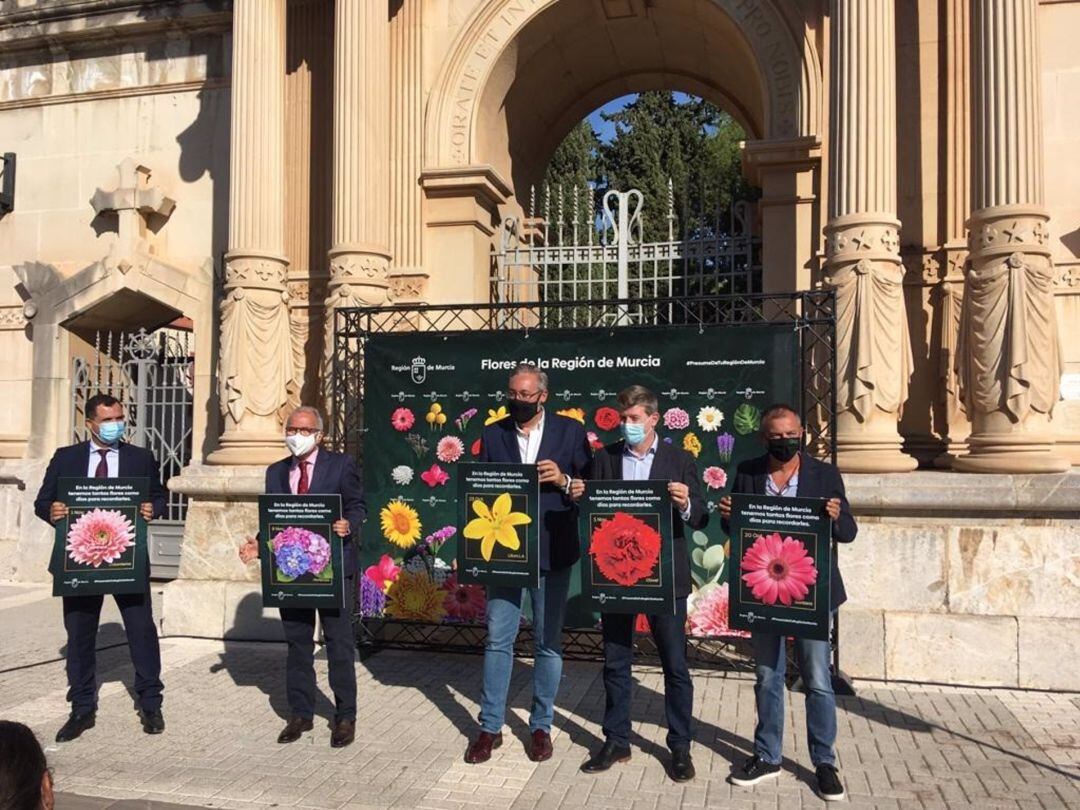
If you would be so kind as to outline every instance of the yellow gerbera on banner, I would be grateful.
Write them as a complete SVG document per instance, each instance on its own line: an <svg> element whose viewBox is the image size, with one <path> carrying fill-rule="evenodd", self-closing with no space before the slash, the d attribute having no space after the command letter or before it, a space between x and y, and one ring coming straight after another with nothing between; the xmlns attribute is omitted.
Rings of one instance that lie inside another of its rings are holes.
<svg viewBox="0 0 1080 810"><path fill-rule="evenodd" d="M391 543L402 548L411 548L419 538L421 533L421 524L417 511L400 500L393 500L380 510L380 524L384 537Z"/></svg>
<svg viewBox="0 0 1080 810"><path fill-rule="evenodd" d="M575 407L558 410L555 414L573 419L584 425L585 421L585 411L581 408Z"/></svg>
<svg viewBox="0 0 1080 810"><path fill-rule="evenodd" d="M490 562L496 543L512 551L518 550L521 544L515 526L531 524L532 518L524 513L512 512L512 499L509 493L502 493L495 500L491 508L480 498L473 499L472 507L477 516L466 525L463 531L464 538L481 541L481 554L486 562Z"/></svg>
<svg viewBox="0 0 1080 810"><path fill-rule="evenodd" d="M488 409L488 416L484 423L487 426L506 418L510 415L506 406L499 406L496 410Z"/></svg>

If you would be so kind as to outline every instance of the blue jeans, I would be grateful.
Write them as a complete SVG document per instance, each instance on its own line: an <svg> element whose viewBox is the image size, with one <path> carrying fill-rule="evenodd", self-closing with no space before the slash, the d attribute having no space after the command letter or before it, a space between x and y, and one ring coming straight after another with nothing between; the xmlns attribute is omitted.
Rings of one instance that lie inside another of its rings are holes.
<svg viewBox="0 0 1080 810"><path fill-rule="evenodd" d="M754 753L767 763L780 765L782 758L782 746L784 725L786 652L784 636L754 632L752 636L756 670L755 690L757 718L754 741ZM795 638L795 649L800 672L806 689L806 718L810 757L813 765L835 765L834 744L837 732L836 705L831 679L830 666L831 650L828 641Z"/></svg>
<svg viewBox="0 0 1080 810"><path fill-rule="evenodd" d="M554 571L542 572L539 588L489 587L487 594L487 638L484 657L483 681L479 719L482 730L494 734L499 733L504 725L507 699L513 665L513 648L520 624L521 610L524 594L528 590L533 612L534 653L533 698L530 716L530 733L539 730L550 731L554 713L554 704L562 672L562 630L571 572L570 567Z"/></svg>

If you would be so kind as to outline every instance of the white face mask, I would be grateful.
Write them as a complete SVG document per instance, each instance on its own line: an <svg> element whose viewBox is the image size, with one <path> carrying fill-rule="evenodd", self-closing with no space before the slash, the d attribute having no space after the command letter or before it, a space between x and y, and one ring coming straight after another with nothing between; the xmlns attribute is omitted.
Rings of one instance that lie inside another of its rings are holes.
<svg viewBox="0 0 1080 810"><path fill-rule="evenodd" d="M306 436L298 434L285 436L286 445L294 457L299 457L304 456L314 448L316 444L316 434Z"/></svg>

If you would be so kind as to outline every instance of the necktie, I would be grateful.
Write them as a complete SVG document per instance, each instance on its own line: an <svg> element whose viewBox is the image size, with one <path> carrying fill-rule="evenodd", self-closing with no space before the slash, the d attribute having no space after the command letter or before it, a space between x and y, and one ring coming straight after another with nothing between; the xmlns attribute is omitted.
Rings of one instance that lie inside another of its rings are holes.
<svg viewBox="0 0 1080 810"><path fill-rule="evenodd" d="M309 493L309 483L307 469L309 462L305 461L298 461L300 473L296 494L300 495Z"/></svg>
<svg viewBox="0 0 1080 810"><path fill-rule="evenodd" d="M95 473L95 478L108 478L108 472L107 455L109 451L108 449L101 449L96 451L100 456L100 460L96 468Z"/></svg>

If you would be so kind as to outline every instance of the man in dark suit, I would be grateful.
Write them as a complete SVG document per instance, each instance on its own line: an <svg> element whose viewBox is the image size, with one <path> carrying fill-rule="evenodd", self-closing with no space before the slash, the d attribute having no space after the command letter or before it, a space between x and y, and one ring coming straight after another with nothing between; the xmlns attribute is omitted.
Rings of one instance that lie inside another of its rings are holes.
<svg viewBox="0 0 1080 810"><path fill-rule="evenodd" d="M579 556L576 507L570 493L574 480L587 475L592 457L584 427L573 419L546 412L543 408L548 396L548 375L532 364L519 364L511 373L508 387L509 417L486 427L481 436L480 461L537 465L540 486L540 520L539 533L541 580L538 588L490 587L487 594L487 639L485 651L479 734L466 750L465 761L474 765L490 759L492 749L500 746L513 663L513 645L518 632L524 593L528 591L532 607L534 642L533 701L530 716L531 739L528 755L534 762L549 759L553 752L550 736L556 694L562 671L561 639L571 568Z"/></svg>
<svg viewBox="0 0 1080 810"><path fill-rule="evenodd" d="M661 659L665 685L665 707L668 726L667 743L672 755L670 774L676 781L685 782L696 775L691 757L693 690L686 657L687 596L691 593L690 565L684 525L698 530L708 523L708 514L701 493L695 461L686 451L660 441L655 429L659 419L657 396L648 389L634 384L618 394L623 439L600 450L594 459L593 480L665 480L672 503L673 519L676 615L649 615L649 625ZM598 773L630 758L630 748L633 640L635 615L620 613L601 614L604 649L604 680L606 700L603 728L605 743L580 769L587 773Z"/></svg>
<svg viewBox="0 0 1080 810"><path fill-rule="evenodd" d="M354 742L357 695L355 668L356 645L352 620L357 584L358 561L357 554L361 526L367 514L357 463L351 456L318 447L323 435L323 419L318 409L302 406L293 411L286 422L285 440L291 456L269 466L266 471L265 492L269 494L340 494L344 516L333 524L333 530L343 541L345 609L318 608L326 644L330 685L334 694L336 708L330 744L337 749ZM279 608L287 644L286 687L291 716L278 738L278 743L292 743L313 727L316 686L314 659L315 609ZM249 564L258 558L258 540L249 537L240 548L240 560Z"/></svg>
<svg viewBox="0 0 1080 810"><path fill-rule="evenodd" d="M67 516L67 506L56 500L58 481L60 477L144 477L150 481L149 501L140 505L141 516L148 521L162 516L166 512L167 494L161 482L158 464L151 451L121 441L125 428L123 405L111 395L99 394L87 400L85 414L91 440L55 450L35 501L35 515L51 525ZM95 725L97 702L96 662L96 641L103 595L62 597L67 643L66 669L69 687L68 700L72 706L70 717L56 735L57 743L73 740ZM134 688L137 693L143 730L150 735L163 732L161 665L159 645L148 581L142 593L113 595L120 610L135 672Z"/></svg>
<svg viewBox="0 0 1080 810"><path fill-rule="evenodd" d="M761 437L768 450L765 455L739 464L731 492L786 497L826 498L824 507L832 522L832 537L843 544L854 541L858 529L849 507L841 474L834 465L816 460L803 451L803 427L799 415L790 405L776 404L766 409L761 420ZM755 656L757 721L753 755L731 775L732 784L750 786L779 775L782 756L786 655L784 635L753 632L751 638ZM830 669L831 649L829 641L795 638L795 650L806 691L806 715L810 757L815 767L819 794L827 801L841 800L846 796L835 765L836 709ZM830 609L834 612L847 598L835 555L831 568ZM731 497L724 497L719 505L726 532L731 510Z"/></svg>

